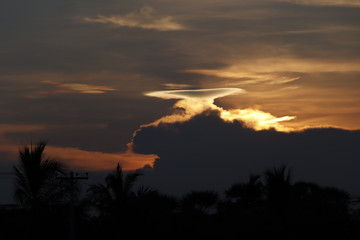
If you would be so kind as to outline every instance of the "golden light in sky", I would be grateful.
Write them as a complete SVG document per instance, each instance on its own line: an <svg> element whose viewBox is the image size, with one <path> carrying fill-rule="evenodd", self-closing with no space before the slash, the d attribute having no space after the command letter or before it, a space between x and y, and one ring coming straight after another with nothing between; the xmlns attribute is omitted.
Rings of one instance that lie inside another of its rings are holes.
<svg viewBox="0 0 360 240"><path fill-rule="evenodd" d="M215 88L211 89L201 89L179 90L157 91L152 92L148 92L144 94L144 95L152 97L156 97L164 99L210 99L214 100L214 99L226 96L238 94L242 94L246 92L245 90L238 88Z"/></svg>
<svg viewBox="0 0 360 240"><path fill-rule="evenodd" d="M219 112L222 119L226 121L233 121L237 120L245 123L246 126L254 129L255 130L264 130L272 128L276 129L278 131L282 131L287 132L296 130L296 129L288 127L282 125L281 122L296 119L292 116L275 117L271 113L267 113L260 110L251 108L241 109L232 109L226 110L214 104L215 99L227 96L239 94L246 94L245 90L238 88L216 88L212 89L177 90L167 91L158 91L145 93L146 96L156 97L166 99L181 99L172 107L175 109L179 108L185 110L179 114L180 113L174 113L161 118L149 124L141 125L144 126L149 126L153 125L156 126L161 123L167 123L182 122L190 120L191 118L208 110L214 110Z"/></svg>

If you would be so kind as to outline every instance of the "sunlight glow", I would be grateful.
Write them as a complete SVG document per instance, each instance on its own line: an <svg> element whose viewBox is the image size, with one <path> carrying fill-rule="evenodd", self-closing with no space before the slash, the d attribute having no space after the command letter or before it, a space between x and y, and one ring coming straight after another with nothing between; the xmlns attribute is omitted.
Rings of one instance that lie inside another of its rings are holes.
<svg viewBox="0 0 360 240"><path fill-rule="evenodd" d="M295 116L290 116L276 117L269 113L256 109L251 108L243 109L234 109L226 110L214 104L214 99L235 94L242 94L246 92L245 90L238 88L215 88L213 89L180 90L148 92L144 94L147 96L156 97L166 99L181 99L172 107L175 111L170 115L165 116L151 123L142 125L141 127L156 126L162 123L171 123L188 121L195 116L200 114L208 110L214 110L219 112L220 118L227 122L240 121L244 123L246 127L252 128L257 131L274 128L275 130L284 132L295 131L295 129L282 125L281 122L295 119Z"/></svg>
<svg viewBox="0 0 360 240"><path fill-rule="evenodd" d="M160 91L148 92L144 94L144 95L152 97L156 97L164 99L201 99L214 100L214 99L223 97L236 94L241 94L246 92L245 90L238 88L215 88L211 89L202 89L182 90L178 90Z"/></svg>
<svg viewBox="0 0 360 240"><path fill-rule="evenodd" d="M279 122L288 121L296 118L293 116L284 116L278 118L269 113L264 112L257 109L253 109L249 108L250 109L237 109L226 111L228 110L223 110L220 112L220 116L223 120L232 122L236 120L239 120L245 123L246 126L252 128L256 130L264 130L273 128L278 131L287 132L294 130L294 129L284 126Z"/></svg>

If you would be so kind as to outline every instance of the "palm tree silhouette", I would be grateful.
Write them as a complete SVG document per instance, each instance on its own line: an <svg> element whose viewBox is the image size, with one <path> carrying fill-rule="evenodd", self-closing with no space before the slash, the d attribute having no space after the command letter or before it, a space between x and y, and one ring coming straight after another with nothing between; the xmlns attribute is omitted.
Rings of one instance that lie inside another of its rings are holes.
<svg viewBox="0 0 360 240"><path fill-rule="evenodd" d="M41 141L35 145L30 144L19 148L19 162L18 166L14 166L15 180L15 185L14 198L25 211L23 216L24 224L23 230L29 238L46 239L49 237L48 233L55 231L55 226L61 227L66 220L67 215L63 215L59 217L64 211L61 210L63 204L67 202L69 194L67 192L68 188L66 183L57 178L58 174L65 175L65 165L46 155L45 150L47 143L46 141ZM60 233L53 239L59 239L56 237L65 237Z"/></svg>
<svg viewBox="0 0 360 240"><path fill-rule="evenodd" d="M133 188L134 185L141 173L137 171L129 172L125 174L120 164L118 163L113 173L108 174L105 178L105 184L100 183L90 185L88 189L87 201L90 207L92 207L98 214L96 227L103 235L97 237L105 238L109 238L111 237L117 239L123 238L126 234L134 231L135 224L133 224L133 206L134 202L132 201L135 195ZM121 230L119 230L119 226L121 226Z"/></svg>
<svg viewBox="0 0 360 240"><path fill-rule="evenodd" d="M203 214L208 214L212 207L213 207L217 204L219 200L219 196L217 192L211 191L192 191L184 196L181 204L184 211Z"/></svg>
<svg viewBox="0 0 360 240"><path fill-rule="evenodd" d="M18 167L14 167L16 179L14 197L23 207L32 208L37 208L44 205L58 203L64 196L64 190L61 184L61 182L56 179L56 174L64 174L65 170L65 166L61 163L45 155L44 151L47 144L47 141L41 141L36 146L30 145L26 145L19 149L20 163Z"/></svg>
<svg viewBox="0 0 360 240"><path fill-rule="evenodd" d="M298 182L293 185L293 189L292 194L296 205L301 208L302 213L310 212L311 214L324 215L328 218L331 216L329 215L336 216L338 219L340 215L344 215L348 214L350 203L351 198L349 194L343 190L332 187L322 187L317 184L313 183L305 182Z"/></svg>
<svg viewBox="0 0 360 240"><path fill-rule="evenodd" d="M249 182L245 183L238 183L234 184L227 190L225 192L226 197L234 201L239 204L244 204L242 205L248 206L253 205L257 203L261 200L263 191L263 185L260 179L261 175L250 175Z"/></svg>
<svg viewBox="0 0 360 240"><path fill-rule="evenodd" d="M119 163L118 163L114 172L106 176L105 181L106 184L95 184L91 185L88 189L88 197L93 205L101 211L103 215L112 214L114 210L116 211L121 211L125 210L125 206L129 203L129 199L134 195L132 189L139 176L143 175L139 172L131 172L125 175Z"/></svg>
<svg viewBox="0 0 360 240"><path fill-rule="evenodd" d="M283 165L279 167L273 167L273 169L269 169L265 170L264 174L265 180L265 193L268 203L269 203L269 207L282 214L285 208L286 208L289 201L291 189L291 170L287 166Z"/></svg>

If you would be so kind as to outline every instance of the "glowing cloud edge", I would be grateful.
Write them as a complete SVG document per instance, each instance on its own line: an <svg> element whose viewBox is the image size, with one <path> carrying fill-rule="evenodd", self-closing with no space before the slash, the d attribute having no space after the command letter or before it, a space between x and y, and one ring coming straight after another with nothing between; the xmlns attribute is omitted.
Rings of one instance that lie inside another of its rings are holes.
<svg viewBox="0 0 360 240"><path fill-rule="evenodd" d="M198 89L178 90L156 91L149 92L145 92L144 94L145 96L154 97L165 99L214 99L223 97L231 95L243 94L247 92L243 89L239 88L213 88L211 89Z"/></svg>

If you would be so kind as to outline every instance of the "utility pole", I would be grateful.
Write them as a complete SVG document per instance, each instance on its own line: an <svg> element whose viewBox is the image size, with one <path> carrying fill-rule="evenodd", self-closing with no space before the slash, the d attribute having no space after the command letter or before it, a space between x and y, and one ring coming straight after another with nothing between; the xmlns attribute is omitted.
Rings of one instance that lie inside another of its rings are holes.
<svg viewBox="0 0 360 240"><path fill-rule="evenodd" d="M77 174L76 172L74 177L74 171L70 171L70 176L58 177L55 178L69 181L70 185L70 222L69 220L70 226L69 224L70 232L70 240L75 240L75 223L74 204L74 186L77 180L87 180L88 178L88 174L87 172L85 176L79 176L78 172Z"/></svg>

